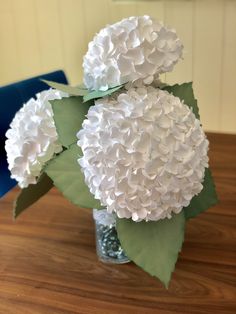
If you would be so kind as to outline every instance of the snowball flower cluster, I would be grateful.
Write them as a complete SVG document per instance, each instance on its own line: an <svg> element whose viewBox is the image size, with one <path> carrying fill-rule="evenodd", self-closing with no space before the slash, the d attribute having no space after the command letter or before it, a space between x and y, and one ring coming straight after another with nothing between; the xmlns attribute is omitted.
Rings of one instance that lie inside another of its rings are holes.
<svg viewBox="0 0 236 314"><path fill-rule="evenodd" d="M94 197L100 200L102 205L107 206L108 212L116 212L119 218L131 218L135 221L147 220L146 221L170 218L172 213L178 213L185 207L189 205L191 199L201 191L205 168L208 167L208 141L201 127L200 123L188 106L184 104L181 100L165 91L148 86L132 87L128 90L96 101L94 106L90 107L86 120L84 120L82 129L78 133L78 145L82 148L83 157L78 160L84 174L86 183Z"/></svg>
<svg viewBox="0 0 236 314"><path fill-rule="evenodd" d="M45 163L51 159L54 154L58 153L62 150L62 146L58 141L58 137L53 118L53 112L49 100L60 99L68 95L56 90L49 89L36 95L36 99L31 98L16 114L10 125L10 129L6 133L7 140L5 146L9 168L11 172L11 177L17 180L20 187L24 188L31 184L35 184L38 177Z"/></svg>
<svg viewBox="0 0 236 314"><path fill-rule="evenodd" d="M156 76L165 72L172 71L174 66L182 56L183 46L176 34L175 30L169 28L160 23L148 16L126 18L117 23L108 26L100 31L89 44L87 53L84 57L83 65L84 71L84 83L88 89L95 90L107 90L108 88L120 85L129 81L134 81L142 78L145 84L150 84Z"/></svg>

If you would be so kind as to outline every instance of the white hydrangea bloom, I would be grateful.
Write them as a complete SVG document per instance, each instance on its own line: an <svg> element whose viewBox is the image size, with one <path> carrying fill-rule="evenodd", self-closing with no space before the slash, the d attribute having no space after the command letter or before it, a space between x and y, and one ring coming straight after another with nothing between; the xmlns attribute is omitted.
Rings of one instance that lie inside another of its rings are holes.
<svg viewBox="0 0 236 314"><path fill-rule="evenodd" d="M205 167L208 167L208 141L201 127L200 122L189 108L177 98L165 91L149 86L131 88L118 94L95 101L95 106L90 107L87 117L83 124L83 128L77 134L79 139L78 144L82 148L83 157L78 160L84 174L86 183L94 196L101 201L102 205L107 206L108 212L116 212L119 218L131 218L135 221L148 220L159 220L167 217L171 219L171 213L178 213L185 207L189 205L191 199L201 191Z"/></svg>
<svg viewBox="0 0 236 314"><path fill-rule="evenodd" d="M21 188L25 188L30 184L35 184L37 178L46 162L52 158L54 154L58 153L62 150L62 146L58 141L58 137L53 118L53 113L51 105L48 101L69 96L67 94L53 89L49 89L36 95L36 99L32 98L17 112L6 134L7 139L5 145L9 167L11 173L11 177L16 180Z"/></svg>
<svg viewBox="0 0 236 314"><path fill-rule="evenodd" d="M180 40L176 35L176 31L167 27L148 16L126 18L117 23L108 26L100 31L89 44L87 53L84 57L83 65L84 71L84 83L88 89L95 90L107 90L108 88L120 85L129 81L134 81L141 78L145 84L149 84L153 81L154 77L162 73L172 71L174 66L182 56L183 46Z"/></svg>

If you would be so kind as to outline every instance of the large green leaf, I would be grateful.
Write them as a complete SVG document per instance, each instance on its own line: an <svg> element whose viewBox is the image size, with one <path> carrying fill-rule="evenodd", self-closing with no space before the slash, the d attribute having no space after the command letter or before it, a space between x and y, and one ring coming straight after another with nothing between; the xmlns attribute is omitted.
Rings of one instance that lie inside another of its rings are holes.
<svg viewBox="0 0 236 314"><path fill-rule="evenodd" d="M63 195L73 203L81 207L90 208L101 208L100 202L94 199L87 186L84 181L84 176L78 163L77 160L82 154L81 149L76 145L78 144L73 144L66 150L49 163L45 169L45 171L48 175L53 181L55 186L61 191Z"/></svg>
<svg viewBox="0 0 236 314"><path fill-rule="evenodd" d="M185 223L185 219L183 211L169 219L160 220L156 222L135 222L130 219L117 219L117 230L119 239L124 250L129 258L144 270L150 274L160 279L167 288L177 260L178 254L181 249L184 239Z"/></svg>
<svg viewBox="0 0 236 314"><path fill-rule="evenodd" d="M75 143L77 139L76 134L80 129L90 106L91 106L91 102L83 103L81 97L72 97L67 98L63 98L59 100L51 100L50 102L52 106L54 114L54 119L57 131L59 138L59 140L64 147L67 147L73 143Z"/></svg>
<svg viewBox="0 0 236 314"><path fill-rule="evenodd" d="M92 99L101 98L109 95L122 88L124 86L122 85L115 87L109 89L105 91L92 91L83 97L84 102L86 102Z"/></svg>
<svg viewBox="0 0 236 314"><path fill-rule="evenodd" d="M37 201L53 187L53 181L44 173L43 173L36 184L32 184L30 185L26 188L22 189L14 204L13 213L14 218L16 218L26 209L30 206Z"/></svg>
<svg viewBox="0 0 236 314"><path fill-rule="evenodd" d="M176 84L172 86L165 86L161 89L166 90L170 93L184 101L184 102L188 107L192 108L193 112L198 120L199 119L200 119L199 113L199 109L197 105L197 100L195 99L193 90L192 86L192 82L188 82L190 83L184 83L180 85L178 84Z"/></svg>
<svg viewBox="0 0 236 314"><path fill-rule="evenodd" d="M69 85L59 83L51 81L45 80L42 79L42 81L48 85L53 88L69 94L69 95L76 96L83 96L87 94L88 92L88 90L80 87L73 87Z"/></svg>
<svg viewBox="0 0 236 314"><path fill-rule="evenodd" d="M209 168L205 168L205 175L203 184L203 188L201 192L191 200L190 204L188 207L184 208L184 211L186 219L193 218L210 207L216 204L217 204L218 200L217 196L213 179Z"/></svg>

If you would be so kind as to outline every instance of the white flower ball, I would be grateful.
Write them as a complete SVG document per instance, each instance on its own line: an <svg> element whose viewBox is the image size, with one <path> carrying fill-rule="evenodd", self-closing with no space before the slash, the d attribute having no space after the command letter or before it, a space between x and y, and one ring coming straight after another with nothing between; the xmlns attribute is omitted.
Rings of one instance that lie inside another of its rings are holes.
<svg viewBox="0 0 236 314"><path fill-rule="evenodd" d="M79 139L78 144L82 149L83 157L78 160L85 177L85 181L94 197L102 202L100 203L107 207L108 212L116 212L119 218L131 218L135 221L171 218L171 213L178 213L185 207L189 205L191 199L201 191L205 168L208 167L208 141L201 127L200 122L189 108L178 98L165 91L150 86L144 87L132 88L117 95L104 98L96 101L94 106L90 107L82 128L77 135Z"/></svg>
<svg viewBox="0 0 236 314"><path fill-rule="evenodd" d="M54 154L58 153L62 150L62 146L58 141L58 137L53 118L53 112L49 100L60 99L63 97L68 97L68 95L59 91L52 89L36 94L36 99L31 98L16 114L6 134L7 139L5 145L9 167L11 173L11 177L16 180L21 188L25 188L30 184L35 184L45 163L51 159Z"/></svg>
<svg viewBox="0 0 236 314"><path fill-rule="evenodd" d="M89 44L87 53L84 57L83 65L84 71L84 83L88 89L95 90L107 90L108 88L120 85L129 81L134 81L141 78L145 84L149 84L153 81L154 77L162 73L172 71L174 66L182 56L183 46L176 34L175 30L166 27L160 23L148 16L126 18L117 23L108 26L100 31Z"/></svg>

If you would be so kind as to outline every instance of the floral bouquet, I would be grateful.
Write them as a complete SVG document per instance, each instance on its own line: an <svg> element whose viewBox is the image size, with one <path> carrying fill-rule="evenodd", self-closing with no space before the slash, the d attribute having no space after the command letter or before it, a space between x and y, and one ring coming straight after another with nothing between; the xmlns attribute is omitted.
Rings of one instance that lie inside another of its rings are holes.
<svg viewBox="0 0 236 314"><path fill-rule="evenodd" d="M12 175L22 189L14 205L14 213L15 217L55 186L60 190L65 197L78 206L88 208L104 209L115 217L117 234L122 247L128 258L150 274L159 278L167 288L184 238L185 226L189 218L193 218L217 202L215 189L208 163L208 141L200 123L197 102L194 96L191 83L178 84L171 86L161 83L160 74L173 70L175 64L182 58L183 46L175 31L147 16L128 18L102 29L89 44L88 49L83 61L84 85L74 87L51 82L47 82L52 88L37 95L37 99L30 99L15 116L6 135L6 148L9 167Z"/></svg>

